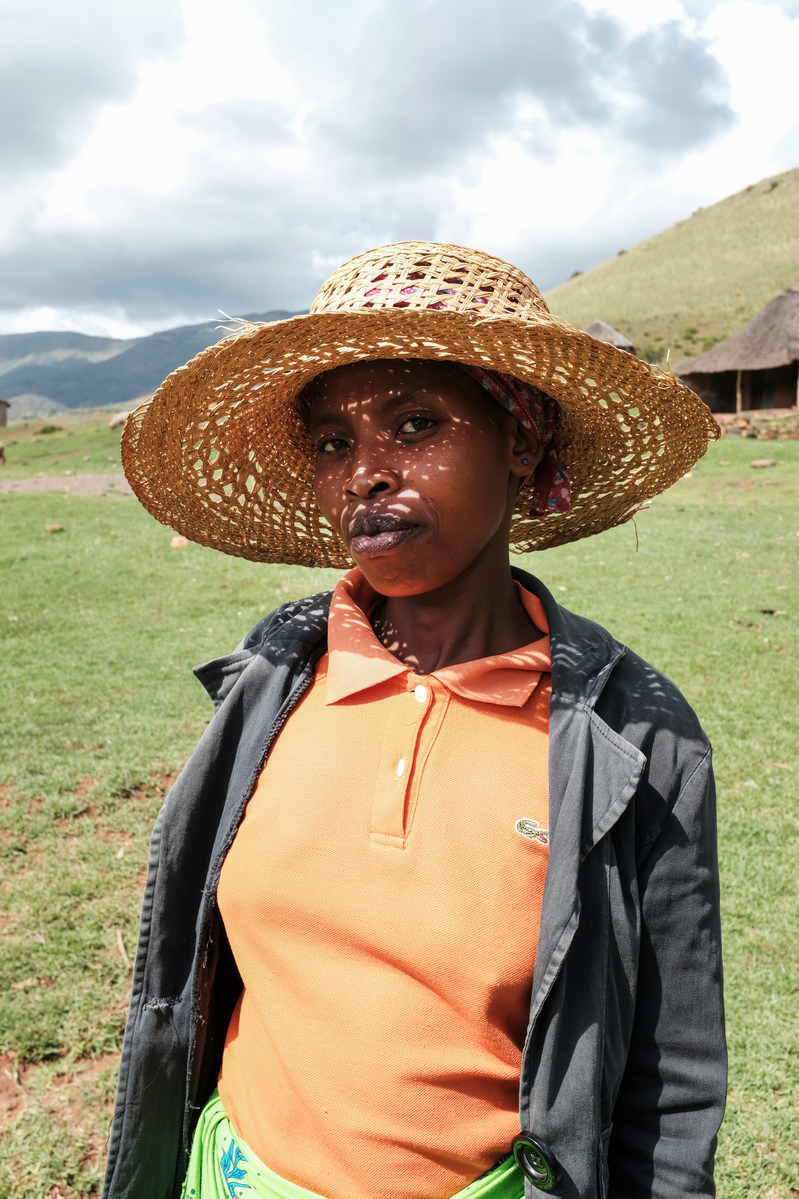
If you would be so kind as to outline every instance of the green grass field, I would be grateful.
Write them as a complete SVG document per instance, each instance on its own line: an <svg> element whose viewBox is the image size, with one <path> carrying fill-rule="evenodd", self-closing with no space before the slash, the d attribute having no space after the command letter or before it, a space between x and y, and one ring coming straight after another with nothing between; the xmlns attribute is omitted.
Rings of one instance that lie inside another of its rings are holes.
<svg viewBox="0 0 799 1199"><path fill-rule="evenodd" d="M553 312L582 329L597 317L609 323L629 337L642 357L663 363L668 350L672 366L732 334L783 289L799 287L799 168L755 184L695 214L633 247L621 247L618 256L567 281L547 293L546 298Z"/></svg>
<svg viewBox="0 0 799 1199"><path fill-rule="evenodd" d="M90 473L122 473L120 454L120 429L112 431L108 429L108 417L88 417L80 413L19 423L0 430L0 438L5 446L6 466L1 468L0 481L41 476L54 477Z"/></svg>
<svg viewBox="0 0 799 1199"><path fill-rule="evenodd" d="M98 1194L119 1040L124 1019L149 831L170 779L183 763L210 715L210 706L190 666L232 648L260 615L285 599L330 585L336 574L247 563L195 546L171 549L171 535L125 495L84 498L46 493L0 496L2 520L0 618L3 669L0 673L0 852L2 856L0 923L0 1199L71 1199ZM799 955L796 933L799 802L799 654L799 442L758 443L727 437L684 479L638 518L633 525L523 560L566 605L599 620L674 679L694 704L714 744L718 780L731 1076L729 1105L718 1158L719 1195L727 1199L787 1199L799 1189L796 1097L799 1092ZM33 428L3 430L4 442L16 438L6 476L57 472L51 460L69 452L73 470L111 470L118 461L118 435L92 422L33 439ZM753 470L749 461L767 456L778 460L774 468Z"/></svg>

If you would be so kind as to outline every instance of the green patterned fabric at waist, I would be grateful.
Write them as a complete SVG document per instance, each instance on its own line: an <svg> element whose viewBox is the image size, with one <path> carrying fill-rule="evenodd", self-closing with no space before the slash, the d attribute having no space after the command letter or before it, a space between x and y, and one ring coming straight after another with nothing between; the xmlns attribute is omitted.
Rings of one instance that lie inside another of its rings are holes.
<svg viewBox="0 0 799 1199"><path fill-rule="evenodd" d="M217 1090L202 1111L195 1133L189 1163L180 1199L325 1199L315 1193L296 1185L276 1174L263 1164L235 1132L227 1116ZM524 1192L523 1175L511 1156L499 1163L494 1169L459 1192L453 1199L522 1199Z"/></svg>

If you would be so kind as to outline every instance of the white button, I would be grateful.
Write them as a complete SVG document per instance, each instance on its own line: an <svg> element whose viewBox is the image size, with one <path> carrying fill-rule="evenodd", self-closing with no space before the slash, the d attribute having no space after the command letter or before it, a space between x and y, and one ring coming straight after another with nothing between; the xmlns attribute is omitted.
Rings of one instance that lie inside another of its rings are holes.
<svg viewBox="0 0 799 1199"><path fill-rule="evenodd" d="M397 776L400 777L403 775L405 767L405 759L403 758L398 761L397 767Z"/></svg>
<svg viewBox="0 0 799 1199"><path fill-rule="evenodd" d="M427 700L427 691L426 687L420 684L414 688L414 695L418 702L423 703Z"/></svg>

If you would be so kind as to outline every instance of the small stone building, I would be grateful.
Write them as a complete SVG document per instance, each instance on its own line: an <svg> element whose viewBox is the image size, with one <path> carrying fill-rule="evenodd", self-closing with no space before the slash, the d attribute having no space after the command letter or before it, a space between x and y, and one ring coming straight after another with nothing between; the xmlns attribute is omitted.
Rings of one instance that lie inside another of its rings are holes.
<svg viewBox="0 0 799 1199"><path fill-rule="evenodd" d="M632 354L635 353L634 345L624 335L608 324L596 318L584 331L597 339L618 347Z"/></svg>
<svg viewBox="0 0 799 1199"><path fill-rule="evenodd" d="M674 367L674 371L716 412L743 412L761 409L787 409L799 403L799 291L789 289L768 302L760 312L729 338L702 354L685 360Z"/></svg>
<svg viewBox="0 0 799 1199"><path fill-rule="evenodd" d="M7 425L7 413L10 406L10 402L0 398L0 427L3 427Z"/></svg>

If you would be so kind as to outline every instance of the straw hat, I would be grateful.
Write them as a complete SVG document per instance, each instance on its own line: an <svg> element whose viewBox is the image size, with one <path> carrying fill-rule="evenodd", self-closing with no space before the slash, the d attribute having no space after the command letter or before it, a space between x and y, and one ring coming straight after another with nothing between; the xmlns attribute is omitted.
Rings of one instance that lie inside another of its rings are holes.
<svg viewBox="0 0 799 1199"><path fill-rule="evenodd" d="M306 430L299 392L318 373L361 360L403 358L455 361L504 372L537 386L557 400L561 415L554 439L558 457L571 478L571 511L530 515L530 492L522 488L511 528L511 545L522 552L565 543L620 524L686 472L719 434L713 417L698 397L677 379L552 317L536 286L521 271L503 261L468 248L429 242L404 242L380 247L345 262L324 284L307 315L267 324L246 324L169 376L153 396L128 416L122 442L123 467L135 493L153 517L194 541L251 560L337 567L352 564L340 540L316 507L313 484L315 454Z"/></svg>

